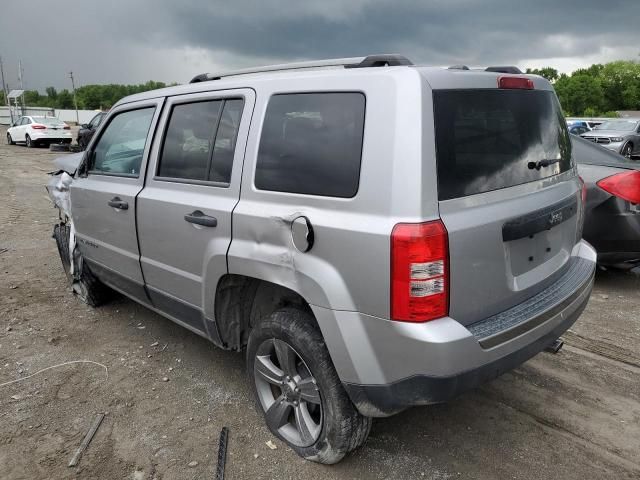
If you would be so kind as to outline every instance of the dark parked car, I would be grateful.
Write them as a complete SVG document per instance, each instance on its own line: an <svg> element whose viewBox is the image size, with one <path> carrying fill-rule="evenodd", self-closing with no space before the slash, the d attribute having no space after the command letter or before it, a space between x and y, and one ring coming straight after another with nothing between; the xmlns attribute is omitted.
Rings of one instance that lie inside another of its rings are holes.
<svg viewBox="0 0 640 480"><path fill-rule="evenodd" d="M77 141L78 145L84 150L87 146L94 134L96 130L106 115L106 112L101 112L96 114L88 124L82 124L78 132Z"/></svg>
<svg viewBox="0 0 640 480"><path fill-rule="evenodd" d="M629 269L640 265L640 165L613 152L582 138L572 136L574 157L577 161L579 173L585 183L587 195L583 238L593 245L598 252L598 264Z"/></svg>

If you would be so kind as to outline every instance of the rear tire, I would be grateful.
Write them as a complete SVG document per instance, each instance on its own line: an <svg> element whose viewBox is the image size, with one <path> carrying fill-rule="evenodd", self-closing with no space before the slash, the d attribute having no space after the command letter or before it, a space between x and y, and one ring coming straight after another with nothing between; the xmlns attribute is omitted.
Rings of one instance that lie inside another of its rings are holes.
<svg viewBox="0 0 640 480"><path fill-rule="evenodd" d="M7 132L7 144L10 145L15 145L15 143L12 138L10 133Z"/></svg>
<svg viewBox="0 0 640 480"><path fill-rule="evenodd" d="M258 410L262 412L268 427L272 433L286 443L300 456L311 461L327 464L337 463L348 453L361 446L369 435L372 419L361 415L350 400L336 372L322 336L312 315L299 309L288 308L272 313L250 332L247 349L247 371L257 402ZM274 368L275 376L261 375L260 371L266 364L268 368ZM286 358L283 363L279 358Z"/></svg>
<svg viewBox="0 0 640 480"><path fill-rule="evenodd" d="M26 135L25 139L26 143L26 146L29 148L33 148L35 145L33 141L32 140L29 135Z"/></svg>
<svg viewBox="0 0 640 480"><path fill-rule="evenodd" d="M57 224L54 228L53 238L55 238L58 250L67 279L75 294L85 303L93 307L100 306L109 300L112 296L112 290L103 284L93 275L86 262L82 261L82 257L79 256L81 266L79 272L71 273L71 261L69 249L70 231L69 225L65 224ZM76 260L76 269L78 263Z"/></svg>

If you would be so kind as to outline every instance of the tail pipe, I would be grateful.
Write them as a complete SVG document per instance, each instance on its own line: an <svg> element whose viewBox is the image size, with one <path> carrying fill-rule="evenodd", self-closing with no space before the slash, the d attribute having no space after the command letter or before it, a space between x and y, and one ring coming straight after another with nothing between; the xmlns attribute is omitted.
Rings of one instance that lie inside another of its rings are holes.
<svg viewBox="0 0 640 480"><path fill-rule="evenodd" d="M563 347L564 343L563 339L559 338L555 340L548 346L545 349L546 352L555 354L559 352L562 347Z"/></svg>

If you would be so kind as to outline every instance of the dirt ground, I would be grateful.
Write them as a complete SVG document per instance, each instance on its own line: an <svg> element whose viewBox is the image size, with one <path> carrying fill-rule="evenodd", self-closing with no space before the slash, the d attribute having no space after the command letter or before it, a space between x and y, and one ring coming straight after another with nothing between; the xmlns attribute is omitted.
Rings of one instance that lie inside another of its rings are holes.
<svg viewBox="0 0 640 480"><path fill-rule="evenodd" d="M55 155L47 150L4 145L0 147L0 432L0 479L196 479L214 478L219 430L226 425L230 430L226 479L382 479L517 478L610 479L640 478L640 276L616 272L599 273L593 297L581 319L565 336L566 345L558 355L543 353L512 372L445 405L412 409L392 418L375 420L368 443L337 466L327 467L303 461L270 434L256 411L245 376L243 355L219 350L203 339L122 297L97 310L80 303L65 284L65 278L51 234L56 215L43 190ZM98 412L106 412L105 419L76 469L66 466ZM72 363L26 378L47 367L82 360L101 363ZM272 451L265 443L270 439L278 448ZM6 385L1 384L22 378L26 380Z"/></svg>

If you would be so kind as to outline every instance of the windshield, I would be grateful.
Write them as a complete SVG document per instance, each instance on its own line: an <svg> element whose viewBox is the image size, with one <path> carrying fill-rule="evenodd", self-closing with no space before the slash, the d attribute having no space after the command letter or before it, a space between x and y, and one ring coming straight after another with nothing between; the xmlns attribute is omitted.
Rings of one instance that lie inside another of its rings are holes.
<svg viewBox="0 0 640 480"><path fill-rule="evenodd" d="M633 131L639 122L635 121L623 121L617 120L619 121L608 121L601 124L595 127L594 130L606 130L629 131Z"/></svg>
<svg viewBox="0 0 640 480"><path fill-rule="evenodd" d="M535 181L565 172L572 168L571 149L569 134L556 97L552 91L520 90L438 90L434 91L434 107L439 198L443 200L471 195Z"/></svg>
<svg viewBox="0 0 640 480"><path fill-rule="evenodd" d="M34 121L34 122L46 125L60 125L64 124L64 122L54 117L32 117Z"/></svg>

